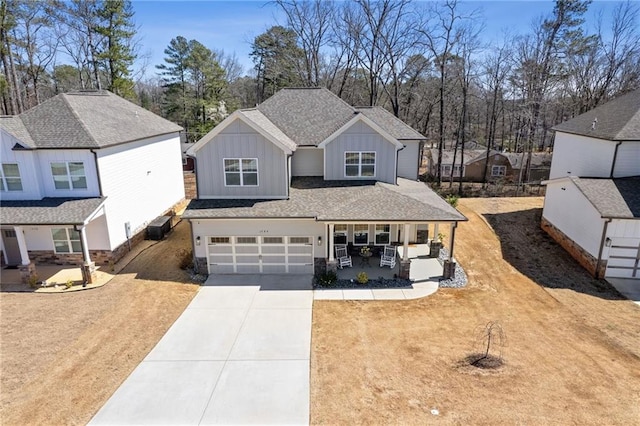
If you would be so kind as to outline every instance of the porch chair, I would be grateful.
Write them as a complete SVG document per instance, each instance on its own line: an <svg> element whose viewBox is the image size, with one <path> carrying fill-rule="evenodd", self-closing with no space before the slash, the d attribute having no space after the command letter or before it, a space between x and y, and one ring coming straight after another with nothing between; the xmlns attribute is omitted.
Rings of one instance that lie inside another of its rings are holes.
<svg viewBox="0 0 640 426"><path fill-rule="evenodd" d="M336 255L336 259L338 262L338 266L341 270L344 266L346 266L352 267L352 260L351 256L348 255L346 246L337 246L335 247Z"/></svg>
<svg viewBox="0 0 640 426"><path fill-rule="evenodd" d="M380 258L380 267L389 266L391 269L395 267L396 263L396 246L385 246Z"/></svg>

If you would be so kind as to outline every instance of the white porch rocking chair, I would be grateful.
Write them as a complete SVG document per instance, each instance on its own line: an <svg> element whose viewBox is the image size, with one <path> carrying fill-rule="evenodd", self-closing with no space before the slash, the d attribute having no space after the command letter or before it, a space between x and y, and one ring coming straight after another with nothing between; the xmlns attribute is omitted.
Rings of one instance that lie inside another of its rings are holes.
<svg viewBox="0 0 640 426"><path fill-rule="evenodd" d="M396 247L386 245L384 249L380 259L380 267L388 266L392 269L396 266Z"/></svg>
<svg viewBox="0 0 640 426"><path fill-rule="evenodd" d="M344 266L346 266L352 267L352 260L351 256L348 255L346 246L337 246L335 247L336 255L336 259L338 262L338 266L341 270Z"/></svg>

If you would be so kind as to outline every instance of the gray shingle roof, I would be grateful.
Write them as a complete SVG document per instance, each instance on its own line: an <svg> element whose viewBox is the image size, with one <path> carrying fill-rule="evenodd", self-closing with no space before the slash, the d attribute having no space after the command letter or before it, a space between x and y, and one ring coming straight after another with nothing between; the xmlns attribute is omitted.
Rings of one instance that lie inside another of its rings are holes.
<svg viewBox="0 0 640 426"><path fill-rule="evenodd" d="M305 146L312 146L317 145L349 121L357 111L328 90L323 88L284 88L258 106L258 110L263 113L266 117L278 127L298 145Z"/></svg>
<svg viewBox="0 0 640 426"><path fill-rule="evenodd" d="M640 89L639 89L614 99L585 113L554 127L553 130L603 139L619 141L640 141ZM594 129L592 129L593 123L597 117L597 122Z"/></svg>
<svg viewBox="0 0 640 426"><path fill-rule="evenodd" d="M426 138L401 120L385 109L379 106L371 107L359 107L361 106L355 108L373 121L395 138L399 140L425 140Z"/></svg>
<svg viewBox="0 0 640 426"><path fill-rule="evenodd" d="M107 198L98 196L97 198L72 199L70 198L44 198L40 200L22 200L16 201L0 200L0 215L3 224L12 225L68 225L81 224L101 206Z"/></svg>
<svg viewBox="0 0 640 426"><path fill-rule="evenodd" d="M377 182L325 181L320 178L297 178L292 182L289 200L231 200L227 199L213 200L192 200L182 218L313 218L324 221L458 221L467 219L424 184L403 179L398 179L398 186Z"/></svg>
<svg viewBox="0 0 640 426"><path fill-rule="evenodd" d="M23 142L25 148L35 148L35 142L34 142L21 119L17 116L2 116L0 119L0 127Z"/></svg>
<svg viewBox="0 0 640 426"><path fill-rule="evenodd" d="M181 127L108 91L83 91L58 95L21 114L17 118L21 120L32 141L35 148L100 148L164 134L179 132ZM16 126L5 127L4 120L0 120L0 125L20 139Z"/></svg>
<svg viewBox="0 0 640 426"><path fill-rule="evenodd" d="M640 218L640 176L633 177L612 179L600 179L569 177L603 217L624 218Z"/></svg>
<svg viewBox="0 0 640 426"><path fill-rule="evenodd" d="M284 145L293 151L296 149L296 144L262 113L256 109L247 109L239 111L242 114L247 118L258 125L266 132L274 138L280 141Z"/></svg>

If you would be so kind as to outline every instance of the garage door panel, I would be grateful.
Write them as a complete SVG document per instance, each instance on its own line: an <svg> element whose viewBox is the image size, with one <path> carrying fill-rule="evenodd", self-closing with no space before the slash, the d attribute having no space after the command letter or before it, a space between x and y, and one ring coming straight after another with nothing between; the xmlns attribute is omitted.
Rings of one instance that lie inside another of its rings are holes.
<svg viewBox="0 0 640 426"><path fill-rule="evenodd" d="M253 246L248 246L236 245L235 248L235 252L238 254L255 254L259 253L259 248L257 245Z"/></svg>
<svg viewBox="0 0 640 426"><path fill-rule="evenodd" d="M302 274L311 273L313 270L312 265L289 265L289 273L298 274Z"/></svg>
<svg viewBox="0 0 640 426"><path fill-rule="evenodd" d="M286 273L286 267L283 265L264 264L262 265L263 271L263 273L268 274L279 274Z"/></svg>
<svg viewBox="0 0 640 426"><path fill-rule="evenodd" d="M606 276L608 278L639 278L640 280L640 275L632 275L634 274L634 270L630 269L617 269L611 268L613 269L607 269Z"/></svg>
<svg viewBox="0 0 640 426"><path fill-rule="evenodd" d="M232 264L234 259L233 255L229 255L214 254L210 255L210 263L215 264Z"/></svg>
<svg viewBox="0 0 640 426"><path fill-rule="evenodd" d="M285 247L284 245L276 246L263 245L262 248L262 253L265 254L284 254L285 252Z"/></svg>
<svg viewBox="0 0 640 426"><path fill-rule="evenodd" d="M226 253L232 253L232 247L229 245L210 245L209 248L209 252L210 254L221 253L225 254Z"/></svg>
<svg viewBox="0 0 640 426"><path fill-rule="evenodd" d="M286 257L281 255L275 256L269 256L263 255L262 260L264 265L265 264L284 264L286 261Z"/></svg>
<svg viewBox="0 0 640 426"><path fill-rule="evenodd" d="M611 267L627 267L632 268L636 265L637 259L625 258L610 258L608 262L608 266Z"/></svg>
<svg viewBox="0 0 640 426"><path fill-rule="evenodd" d="M211 273L224 274L230 274L234 273L234 266L232 265L226 265L212 264L211 267Z"/></svg>
<svg viewBox="0 0 640 426"><path fill-rule="evenodd" d="M243 255L241 256L236 256L236 263L241 264L259 264L260 259L260 255Z"/></svg>
<svg viewBox="0 0 640 426"><path fill-rule="evenodd" d="M255 274L260 273L260 266L258 265L240 264L235 265L237 269L237 273L244 274Z"/></svg>

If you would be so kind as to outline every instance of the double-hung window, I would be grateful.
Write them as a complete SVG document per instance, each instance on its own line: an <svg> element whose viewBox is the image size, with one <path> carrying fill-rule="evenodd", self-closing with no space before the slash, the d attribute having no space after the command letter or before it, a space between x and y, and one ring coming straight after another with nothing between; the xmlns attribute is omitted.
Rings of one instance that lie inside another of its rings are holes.
<svg viewBox="0 0 640 426"><path fill-rule="evenodd" d="M236 158L232 159L224 159L225 186L258 186L258 160L255 158Z"/></svg>
<svg viewBox="0 0 640 426"><path fill-rule="evenodd" d="M2 163L2 167L0 169L0 191L22 191L23 187L22 186L20 174L18 164L14 163Z"/></svg>
<svg viewBox="0 0 640 426"><path fill-rule="evenodd" d="M390 225L386 224L380 224L375 226L375 245L385 245L389 244L390 240Z"/></svg>
<svg viewBox="0 0 640 426"><path fill-rule="evenodd" d="M334 241L334 244L346 245L347 243L347 225L345 224L335 224L334 227L334 233L333 237Z"/></svg>
<svg viewBox="0 0 640 426"><path fill-rule="evenodd" d="M351 152L345 152L345 177L375 177L376 153L374 152Z"/></svg>
<svg viewBox="0 0 640 426"><path fill-rule="evenodd" d="M493 165L492 168L491 175L495 177L496 176L505 176L506 174L506 166L498 165Z"/></svg>
<svg viewBox="0 0 640 426"><path fill-rule="evenodd" d="M87 189L87 181L83 162L53 162L51 165L51 170L54 182L55 189L60 190L68 190Z"/></svg>
<svg viewBox="0 0 640 426"><path fill-rule="evenodd" d="M367 224L355 224L354 227L354 238L353 245L368 245L369 241L369 228Z"/></svg>
<svg viewBox="0 0 640 426"><path fill-rule="evenodd" d="M52 228L52 235L56 254L57 253L80 253L82 252L79 232L71 228Z"/></svg>

